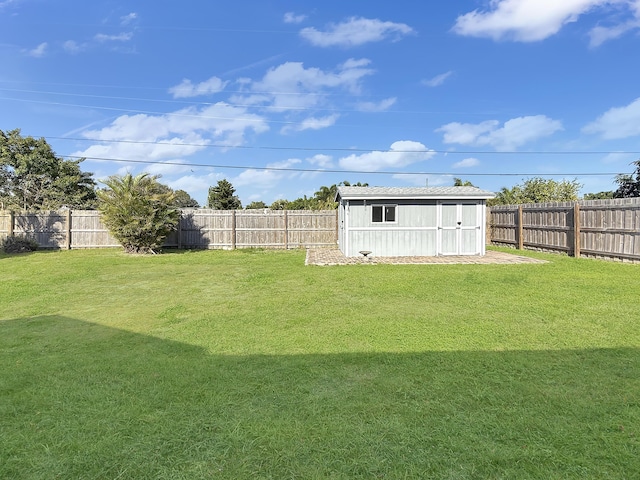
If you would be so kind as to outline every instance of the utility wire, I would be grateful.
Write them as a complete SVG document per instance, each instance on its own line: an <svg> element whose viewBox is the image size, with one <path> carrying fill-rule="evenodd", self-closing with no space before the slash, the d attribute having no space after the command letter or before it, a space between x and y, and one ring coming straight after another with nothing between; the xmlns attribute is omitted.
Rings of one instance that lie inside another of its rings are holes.
<svg viewBox="0 0 640 480"><path fill-rule="evenodd" d="M490 114L469 112L441 111L401 111L397 110L369 111L365 109L338 109L319 106L307 107L295 107L268 105L236 104L223 101L217 102L201 102L170 100L159 100L139 98L111 97L95 95L69 94L60 94L63 95L80 96L97 98L146 101L155 102L180 103L195 107L200 107L241 108L251 108L266 111L284 112L288 111L311 112L355 113L388 114L397 114L460 115L464 114L485 116ZM123 114L132 113L139 113L160 116L172 116L224 120L240 120L253 122L283 124L299 124L301 121L286 121L270 120L263 117L256 118L236 117L225 117L196 114L189 114L177 112L165 112L150 110L141 110L129 108L123 108L81 104L25 99L9 97L0 97L0 100L80 108L123 112ZM341 127L362 127L365 125L352 125L342 124ZM243 114L255 116L259 114L247 112ZM243 92L243 94L253 94L257 92ZM280 93L271 93L270 95L283 95ZM308 95L303 92L298 95ZM292 93L288 95L297 95Z"/></svg>
<svg viewBox="0 0 640 480"><path fill-rule="evenodd" d="M466 155L470 154L503 155L507 154L514 155L594 155L621 154L640 154L640 151L529 151L491 151L469 150L438 150L434 149L418 150L383 149L369 148L331 147L314 147L294 146L290 147L272 146L263 146L231 145L227 144L175 143L160 141L109 140L94 138L59 137L57 136L37 136L49 139L106 143L152 145L165 145L173 147L180 146L210 148L232 149L265 150L306 151L329 151L362 152L401 153L428 153L455 154Z"/></svg>
<svg viewBox="0 0 640 480"><path fill-rule="evenodd" d="M258 104L243 104L221 101L226 106L242 108L253 108L267 110L300 111L310 110L317 111L346 112L381 113L404 114L427 114L431 115L452 114L480 115L484 116L498 114L494 112L429 111L387 109L389 110L371 112L355 109L345 109L314 107L277 106ZM0 87L0 91L22 93L92 98L110 100L121 100L189 105L212 106L221 102L209 102L189 100L185 98L175 99L156 99L140 97L130 97L75 93L20 89ZM346 96L347 94L323 92L300 92L222 90L214 94L234 94L250 96L255 95L281 96L330 97ZM37 102L33 100L18 98L5 98L0 99L22 102ZM378 98L385 101L388 97L366 95L358 98L365 99ZM97 85L95 87L131 89L147 87L112 87ZM80 87L94 87L90 85L59 84ZM101 108L88 105L83 106L87 108ZM167 88L163 89L155 88L155 90L170 91ZM158 116L163 114L157 111Z"/></svg>
<svg viewBox="0 0 640 480"><path fill-rule="evenodd" d="M117 162L144 164L172 165L186 167L194 167L226 169L240 169L270 171L321 173L369 174L388 175L422 175L445 176L453 176L460 175L460 172L427 172L377 171L355 170L307 168L262 166L234 165L207 164L174 162L170 161L164 162L160 161L97 157L84 157L69 155L65 158L94 160L94 161ZM615 176L619 173L604 172L592 173L556 173L550 174L538 173L469 173L465 172L463 176L526 176Z"/></svg>

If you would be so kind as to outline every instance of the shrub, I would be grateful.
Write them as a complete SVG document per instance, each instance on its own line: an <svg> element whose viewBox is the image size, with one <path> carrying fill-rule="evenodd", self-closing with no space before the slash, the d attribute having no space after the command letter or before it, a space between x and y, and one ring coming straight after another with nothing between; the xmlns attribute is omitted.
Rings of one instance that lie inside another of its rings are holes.
<svg viewBox="0 0 640 480"><path fill-rule="evenodd" d="M38 243L35 241L25 236L15 235L7 237L2 241L2 248L5 253L23 253L30 252L34 251L38 249Z"/></svg>
<svg viewBox="0 0 640 480"><path fill-rule="evenodd" d="M98 191L99 205L102 220L112 234L122 245L127 253L157 253L161 248L165 238L177 226L179 219L179 210L173 206L174 196L171 190L157 181L158 177L141 174L134 176L128 174L124 176L112 176L103 182L108 188Z"/></svg>

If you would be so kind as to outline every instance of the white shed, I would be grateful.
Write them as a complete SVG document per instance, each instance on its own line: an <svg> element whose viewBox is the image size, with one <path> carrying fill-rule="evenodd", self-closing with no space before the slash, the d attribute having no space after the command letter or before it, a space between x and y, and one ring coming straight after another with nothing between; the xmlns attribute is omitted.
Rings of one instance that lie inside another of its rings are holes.
<svg viewBox="0 0 640 480"><path fill-rule="evenodd" d="M494 193L474 187L338 187L336 198L338 204L338 246L345 256L358 256L368 251L374 256L427 256L450 255L485 255L486 237L486 200L493 197Z"/></svg>

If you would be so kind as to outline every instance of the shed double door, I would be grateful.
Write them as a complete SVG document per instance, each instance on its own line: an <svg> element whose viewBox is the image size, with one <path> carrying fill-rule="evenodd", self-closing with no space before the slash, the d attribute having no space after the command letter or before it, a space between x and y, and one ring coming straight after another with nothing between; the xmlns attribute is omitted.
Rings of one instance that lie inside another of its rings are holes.
<svg viewBox="0 0 640 480"><path fill-rule="evenodd" d="M440 203L440 224L438 229L439 235L439 253L442 255L471 255L480 254L480 243L481 229L478 203Z"/></svg>

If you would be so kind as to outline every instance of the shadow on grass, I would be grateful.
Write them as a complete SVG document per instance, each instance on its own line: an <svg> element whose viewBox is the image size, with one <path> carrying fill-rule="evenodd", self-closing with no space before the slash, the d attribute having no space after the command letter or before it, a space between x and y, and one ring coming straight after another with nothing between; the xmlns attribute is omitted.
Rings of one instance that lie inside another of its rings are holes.
<svg viewBox="0 0 640 480"><path fill-rule="evenodd" d="M640 474L640 351L631 348L560 351L375 353L319 355L211 355L201 348L62 317L49 316L0 322L0 478L377 478L637 478Z"/></svg>

